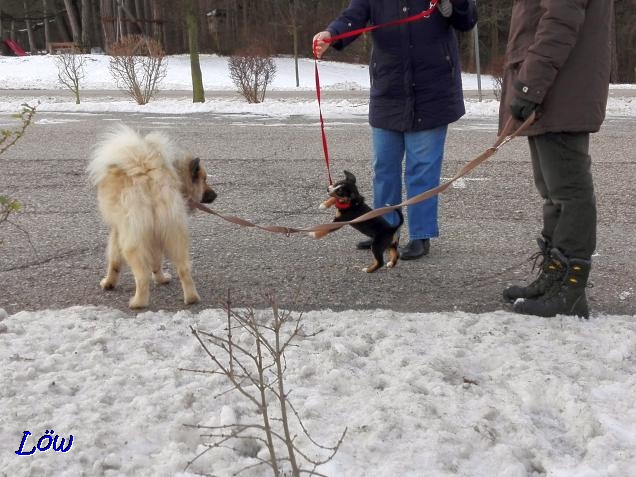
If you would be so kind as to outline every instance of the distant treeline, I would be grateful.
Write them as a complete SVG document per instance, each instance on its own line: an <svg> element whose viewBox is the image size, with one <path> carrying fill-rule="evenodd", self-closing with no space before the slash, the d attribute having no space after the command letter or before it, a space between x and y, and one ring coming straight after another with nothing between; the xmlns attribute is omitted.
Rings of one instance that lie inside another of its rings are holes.
<svg viewBox="0 0 636 477"><path fill-rule="evenodd" d="M272 54L296 54L302 57L311 57L311 39L314 33L321 30L348 4L349 0L6 0L0 0L0 37L15 39L25 50L33 52L44 51L51 42L73 42L88 51L96 46L107 52L110 44L129 33L144 33L160 40L168 54L184 53L188 51L186 28L186 9L191 3L199 14L199 48L201 52L228 55L256 45ZM506 44L512 0L478 0L479 17L478 32L480 64L483 72L496 74L500 71ZM636 0L609 0L615 4L612 82L636 82ZM362 37L344 52L329 58L352 62L366 62L370 51L370 39ZM475 35L471 33L459 34L464 71L475 71ZM428 6L428 2L422 1L423 8Z"/></svg>

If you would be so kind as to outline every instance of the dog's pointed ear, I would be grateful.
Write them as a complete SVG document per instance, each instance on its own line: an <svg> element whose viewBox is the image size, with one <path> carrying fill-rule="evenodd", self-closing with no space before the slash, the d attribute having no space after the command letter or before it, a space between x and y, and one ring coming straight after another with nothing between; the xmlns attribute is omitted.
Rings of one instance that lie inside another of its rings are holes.
<svg viewBox="0 0 636 477"><path fill-rule="evenodd" d="M190 171L192 180L195 181L198 179L199 174L201 167L200 162L200 158L196 158L192 159L190 163Z"/></svg>
<svg viewBox="0 0 636 477"><path fill-rule="evenodd" d="M350 172L346 170L344 170L345 179L349 182L353 183L354 185L356 182L356 177Z"/></svg>

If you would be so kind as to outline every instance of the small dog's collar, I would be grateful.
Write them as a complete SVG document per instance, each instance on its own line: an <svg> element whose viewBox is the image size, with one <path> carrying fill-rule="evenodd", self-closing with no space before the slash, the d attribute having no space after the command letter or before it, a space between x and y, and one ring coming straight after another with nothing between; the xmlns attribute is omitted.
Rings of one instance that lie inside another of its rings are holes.
<svg viewBox="0 0 636 477"><path fill-rule="evenodd" d="M347 209L351 207L351 202L349 201L344 201L336 200L334 205L337 209L342 210Z"/></svg>

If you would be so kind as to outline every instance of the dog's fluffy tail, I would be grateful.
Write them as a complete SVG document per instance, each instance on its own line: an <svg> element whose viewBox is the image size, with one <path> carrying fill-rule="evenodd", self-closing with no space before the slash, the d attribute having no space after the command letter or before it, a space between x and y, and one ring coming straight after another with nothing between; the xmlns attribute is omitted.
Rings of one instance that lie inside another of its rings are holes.
<svg viewBox="0 0 636 477"><path fill-rule="evenodd" d="M155 241L164 242L166 233L175 234L174 230L185 230L186 205L180 189L179 175L176 169L176 163L182 154L169 138L159 133L152 133L142 136L128 126L120 126L106 134L96 147L91 161L87 168L91 181L97 188L98 205L106 223L119 232L120 249L124 250ZM148 262L148 257L144 257L144 261Z"/></svg>
<svg viewBox="0 0 636 477"><path fill-rule="evenodd" d="M93 185L99 184L112 168L116 168L130 177L158 168L172 168L174 162L177 155L175 146L167 137L157 133L150 133L144 137L128 126L122 125L106 133L94 149L91 160L87 168L90 179Z"/></svg>

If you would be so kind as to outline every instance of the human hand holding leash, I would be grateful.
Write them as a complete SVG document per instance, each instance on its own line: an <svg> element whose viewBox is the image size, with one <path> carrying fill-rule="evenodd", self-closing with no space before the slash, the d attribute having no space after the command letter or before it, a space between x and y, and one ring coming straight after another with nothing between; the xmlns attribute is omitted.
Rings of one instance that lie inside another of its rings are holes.
<svg viewBox="0 0 636 477"><path fill-rule="evenodd" d="M534 102L518 96L514 96L511 102L510 107L511 112L513 117L521 121L525 121L539 106L539 104Z"/></svg>
<svg viewBox="0 0 636 477"><path fill-rule="evenodd" d="M328 31L322 31L313 36L313 51L315 56L320 59L328 48L330 44L323 40L331 38L331 33Z"/></svg>

